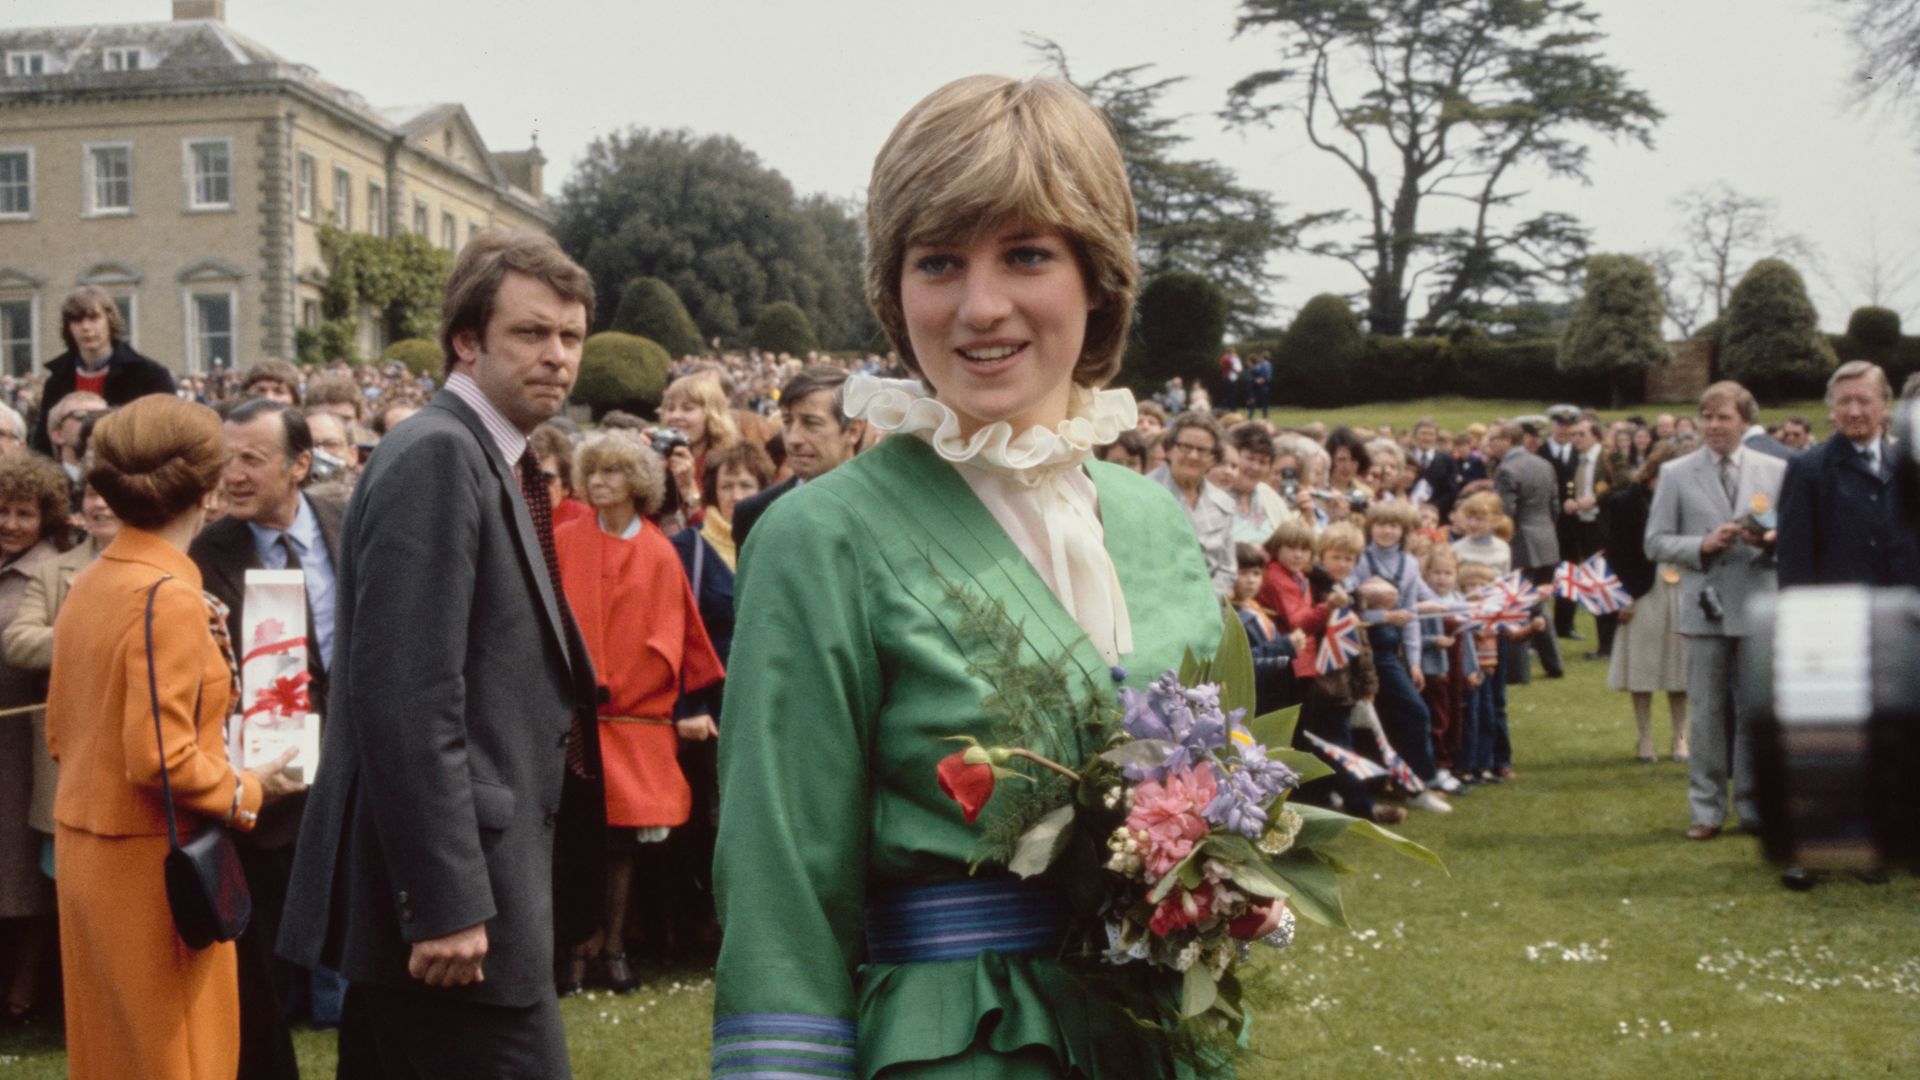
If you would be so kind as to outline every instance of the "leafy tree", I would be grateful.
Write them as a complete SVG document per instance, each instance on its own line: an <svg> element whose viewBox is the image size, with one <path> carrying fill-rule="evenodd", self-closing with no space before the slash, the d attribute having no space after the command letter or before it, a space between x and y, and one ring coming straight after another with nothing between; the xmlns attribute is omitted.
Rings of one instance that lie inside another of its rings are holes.
<svg viewBox="0 0 1920 1080"><path fill-rule="evenodd" d="M426 338L408 338L391 343L383 353L383 360L400 360L414 375L430 375L437 378L442 374L445 364L444 354L438 341Z"/></svg>
<svg viewBox="0 0 1920 1080"><path fill-rule="evenodd" d="M671 359L663 347L649 339L615 331L592 334L584 343L580 368L571 396L574 402L589 405L596 420L614 408L648 415L656 409L666 387Z"/></svg>
<svg viewBox="0 0 1920 1080"><path fill-rule="evenodd" d="M1737 380L1757 394L1771 394L1817 384L1837 365L1832 343L1819 331L1817 315L1800 274L1784 261L1765 258L1753 266L1732 290L1726 314L1721 369L1726 378Z"/></svg>
<svg viewBox="0 0 1920 1080"><path fill-rule="evenodd" d="M1122 363L1121 382L1142 396L1158 392L1170 378L1179 377L1190 383L1209 379L1215 374L1228 320L1230 302L1223 288L1202 275L1184 270L1169 270L1154 277L1143 287L1136 305L1136 330Z"/></svg>
<svg viewBox="0 0 1920 1080"><path fill-rule="evenodd" d="M795 304L783 301L770 304L761 310L752 331L751 342L754 347L764 351L801 357L820 348L813 327L806 314Z"/></svg>
<svg viewBox="0 0 1920 1080"><path fill-rule="evenodd" d="M1884 307L1867 306L1856 309L1850 316L1845 335L1863 357L1883 363L1886 357L1899 346L1902 332L1901 318L1897 312Z"/></svg>
<svg viewBox="0 0 1920 1080"><path fill-rule="evenodd" d="M1557 363L1560 370L1573 375L1596 374L1609 379L1613 406L1637 394L1636 384L1643 384L1645 372L1672 359L1661 332L1661 299L1654 271L1646 262L1628 255L1602 255L1591 256L1586 262L1586 288L1560 346Z"/></svg>
<svg viewBox="0 0 1920 1080"><path fill-rule="evenodd" d="M633 129L593 141L559 199L556 238L593 276L602 300L596 324L609 324L623 287L636 277L659 277L684 301L703 338L740 339L754 314L771 302L788 301L802 308L830 346L864 349L878 336L863 300L857 223L849 207L824 197L798 199L788 181L733 138Z"/></svg>
<svg viewBox="0 0 1920 1080"><path fill-rule="evenodd" d="M658 278L646 277L632 280L622 293L611 321L611 329L647 338L661 344L672 356L681 357L705 353L706 346L685 306L670 285Z"/></svg>
<svg viewBox="0 0 1920 1080"><path fill-rule="evenodd" d="M1366 283L1368 326L1373 333L1400 336L1413 321L1409 310L1421 276L1431 276L1417 333L1478 319L1502 305L1531 298L1576 273L1586 244L1586 231L1567 214L1550 211L1510 224L1523 173L1534 170L1559 178L1587 180L1587 133L1648 144L1662 112L1597 52L1596 16L1582 0L1242 0L1235 35L1275 30L1281 41L1281 65L1249 74L1231 87L1225 117L1236 126L1268 124L1287 112L1300 115L1309 144L1343 163L1362 192L1357 234L1315 243L1308 250L1349 263ZM1464 203L1468 224L1434 231L1420 219L1433 198ZM1352 224L1357 215L1337 210L1306 225Z"/></svg>
<svg viewBox="0 0 1920 1080"><path fill-rule="evenodd" d="M1289 401L1311 406L1348 403L1353 392L1353 373L1366 345L1356 317L1345 297L1322 293L1311 298L1300 310L1282 340L1280 358L1286 376L1276 382Z"/></svg>
<svg viewBox="0 0 1920 1080"><path fill-rule="evenodd" d="M1163 96L1185 78L1148 79L1151 64L1115 69L1084 83L1073 80L1063 48L1051 40L1035 38L1030 43L1060 78L1074 83L1101 109L1112 127L1123 154L1140 221L1136 246L1144 281L1176 269L1205 275L1220 287L1228 299L1231 325L1241 333L1250 333L1268 306L1265 296L1278 279L1269 264L1269 256L1296 243L1296 229L1280 218L1280 205L1270 194L1242 186L1229 168L1209 159L1180 159L1176 153L1190 138L1177 131L1184 118L1163 114Z"/></svg>
<svg viewBox="0 0 1920 1080"><path fill-rule="evenodd" d="M437 336L442 294L453 264L452 254L411 233L388 237L349 232L326 224L319 233L322 259L328 273L321 296L322 327L309 341L328 358L342 357L359 362L356 347L360 313L366 306L376 309L387 339Z"/></svg>

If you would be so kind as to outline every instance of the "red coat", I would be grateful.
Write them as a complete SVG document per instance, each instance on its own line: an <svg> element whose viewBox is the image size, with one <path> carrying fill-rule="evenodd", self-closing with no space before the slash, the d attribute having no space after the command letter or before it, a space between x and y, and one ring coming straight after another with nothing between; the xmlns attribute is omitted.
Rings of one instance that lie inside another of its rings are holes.
<svg viewBox="0 0 1920 1080"><path fill-rule="evenodd" d="M608 700L599 708L609 824L620 827L675 826L688 821L692 795L677 762L678 736L672 722L679 696L719 683L725 674L701 621L696 602L675 549L658 527L642 519L641 531L631 540L608 536L593 515L554 529L563 589Z"/></svg>
<svg viewBox="0 0 1920 1080"><path fill-rule="evenodd" d="M1256 602L1275 613L1282 634L1297 629L1305 632L1309 639L1307 647L1297 653L1293 662L1293 672L1297 678L1310 679L1315 676L1314 658L1319 636L1323 634L1330 616L1330 610L1326 604L1313 605L1305 576L1290 571L1277 561L1268 562L1261 588L1255 598Z"/></svg>

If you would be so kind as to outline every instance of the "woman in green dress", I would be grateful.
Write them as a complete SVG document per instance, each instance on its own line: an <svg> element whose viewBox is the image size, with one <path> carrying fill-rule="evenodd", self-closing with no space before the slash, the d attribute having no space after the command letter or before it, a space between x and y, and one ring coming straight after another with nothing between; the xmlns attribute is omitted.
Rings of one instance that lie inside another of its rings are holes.
<svg viewBox="0 0 1920 1080"><path fill-rule="evenodd" d="M1156 1008L1143 993L1099 992L1059 955L1063 892L1055 880L1020 881L990 865L968 872L1001 805L971 824L936 785L936 765L960 735L1007 743L995 697L1016 674L1054 666L1079 702L1145 686L1191 650L1209 656L1221 637L1221 615L1191 526L1166 490L1126 469L1093 460L1093 449L1136 425L1131 395L1101 388L1117 372L1135 295L1134 208L1118 146L1100 114L1068 84L974 76L939 89L907 113L877 157L868 196L868 298L915 381L849 380L844 410L891 434L876 446L772 505L741 555L734 661L720 739L722 810L715 868L724 935L717 978L713 1076L732 1078L1156 1078L1194 1075L1186 1059L1127 1015ZM1051 738L1070 762L1096 751L1098 739L1066 706L1045 714Z"/></svg>

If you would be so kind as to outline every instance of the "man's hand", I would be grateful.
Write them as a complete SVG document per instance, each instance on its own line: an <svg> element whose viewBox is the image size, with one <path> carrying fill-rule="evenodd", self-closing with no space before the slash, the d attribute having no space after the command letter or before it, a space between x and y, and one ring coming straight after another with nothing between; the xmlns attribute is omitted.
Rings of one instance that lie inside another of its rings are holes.
<svg viewBox="0 0 1920 1080"><path fill-rule="evenodd" d="M284 770L299 752L298 748L289 748L267 765L248 770L254 775L262 788L263 802L270 802L306 789L306 785L291 778Z"/></svg>
<svg viewBox="0 0 1920 1080"><path fill-rule="evenodd" d="M1574 499L1571 498L1563 500L1563 513L1567 515L1572 515L1578 512L1579 508L1579 503Z"/></svg>
<svg viewBox="0 0 1920 1080"><path fill-rule="evenodd" d="M1424 692L1426 685L1426 679L1423 671L1416 667L1410 670L1410 674L1416 690L1420 692Z"/></svg>
<svg viewBox="0 0 1920 1080"><path fill-rule="evenodd" d="M1483 683L1483 676L1479 671L1475 671L1467 675L1466 682L1469 687L1477 688Z"/></svg>
<svg viewBox="0 0 1920 1080"><path fill-rule="evenodd" d="M1630 603L1617 613L1618 624L1623 626L1629 624L1633 619L1635 612L1635 605Z"/></svg>
<svg viewBox="0 0 1920 1080"><path fill-rule="evenodd" d="M1741 529L1737 523L1727 521L1702 539L1700 550L1703 556L1715 555L1731 547L1739 535Z"/></svg>
<svg viewBox="0 0 1920 1080"><path fill-rule="evenodd" d="M676 721L675 725L679 737L685 740L697 742L718 738L717 726L711 714L700 714Z"/></svg>
<svg viewBox="0 0 1920 1080"><path fill-rule="evenodd" d="M443 937L413 943L408 966L409 975L437 989L463 986L484 981L482 962L489 948L485 925L479 924Z"/></svg>

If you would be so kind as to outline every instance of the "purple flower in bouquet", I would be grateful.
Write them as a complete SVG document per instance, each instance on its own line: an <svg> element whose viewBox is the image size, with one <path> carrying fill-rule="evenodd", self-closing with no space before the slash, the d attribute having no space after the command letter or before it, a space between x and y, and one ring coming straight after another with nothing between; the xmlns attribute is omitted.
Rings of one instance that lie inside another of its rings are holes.
<svg viewBox="0 0 1920 1080"><path fill-rule="evenodd" d="M1227 715L1220 708L1218 686L1206 685L1191 689L1181 686L1177 675L1170 671L1155 681L1146 691L1122 690L1119 697L1123 708L1122 728L1135 739L1172 743L1176 745L1157 766L1127 765L1124 775L1135 781L1163 779L1170 770L1191 767L1227 744L1229 728L1238 724L1243 709Z"/></svg>
<svg viewBox="0 0 1920 1080"><path fill-rule="evenodd" d="M1215 798L1206 807L1204 815L1210 823L1256 840L1264 833L1268 822L1267 806L1282 793L1298 785L1298 776L1283 763L1268 758L1266 748L1257 742L1240 742L1236 739L1237 759L1227 764Z"/></svg>

